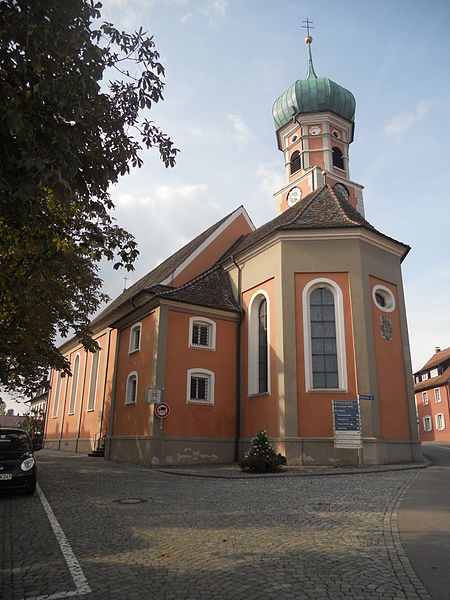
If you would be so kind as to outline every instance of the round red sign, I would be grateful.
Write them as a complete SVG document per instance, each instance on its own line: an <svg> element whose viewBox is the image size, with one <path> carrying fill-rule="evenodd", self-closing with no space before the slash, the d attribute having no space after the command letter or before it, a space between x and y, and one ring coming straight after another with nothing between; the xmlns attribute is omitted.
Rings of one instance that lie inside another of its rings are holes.
<svg viewBox="0 0 450 600"><path fill-rule="evenodd" d="M170 410L169 406L165 403L159 403L155 405L155 415L160 418L164 418L169 414Z"/></svg>

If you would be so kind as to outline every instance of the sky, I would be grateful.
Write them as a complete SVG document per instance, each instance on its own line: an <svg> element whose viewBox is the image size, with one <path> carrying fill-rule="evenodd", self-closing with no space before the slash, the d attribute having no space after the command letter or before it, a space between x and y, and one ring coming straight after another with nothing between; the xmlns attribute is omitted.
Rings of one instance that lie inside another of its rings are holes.
<svg viewBox="0 0 450 600"><path fill-rule="evenodd" d="M181 151L174 169L165 169L156 150L143 151L144 166L124 177L111 190L117 222L135 236L141 253L133 273L114 272L110 262L101 268L105 291L112 299L188 241L242 204L257 227L276 216L273 194L285 184L283 155L277 148L272 112L273 102L296 80L305 78L307 70L304 19L313 20L312 51L316 74L329 78L351 91L356 98L355 137L350 147L350 178L364 186L365 217L378 230L413 247L402 264L413 370L419 369L433 355L435 346L450 347L450 272L449 211L450 169L448 165L450 129L450 2L443 0L340 0L103 0L102 17L120 29L133 30L141 26L153 37L166 71L164 99L148 113Z"/></svg>

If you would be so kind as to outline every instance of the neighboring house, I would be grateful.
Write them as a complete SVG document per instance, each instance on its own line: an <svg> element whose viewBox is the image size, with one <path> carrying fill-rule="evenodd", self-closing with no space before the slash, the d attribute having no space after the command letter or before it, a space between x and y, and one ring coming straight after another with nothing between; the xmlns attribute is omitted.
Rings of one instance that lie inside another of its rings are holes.
<svg viewBox="0 0 450 600"><path fill-rule="evenodd" d="M0 415L0 427L20 427L24 416L18 415Z"/></svg>
<svg viewBox="0 0 450 600"><path fill-rule="evenodd" d="M414 384L416 404L419 424L419 434L421 441L450 441L450 347L443 350L436 346L435 353L425 365L414 374Z"/></svg>
<svg viewBox="0 0 450 600"><path fill-rule="evenodd" d="M326 464L334 462L332 400L356 399L359 393L370 397L360 402L365 462L370 464L416 461L422 457L416 422L401 268L410 247L378 231L365 220L361 185L349 179L349 146L353 139L355 103L352 93L326 78L316 78L307 37L309 75L289 88L274 104L273 115L287 183L275 194L277 217L256 230L243 207L239 207L179 250L114 300L90 325L101 350L94 354L86 353L75 338L60 348L72 364L72 377L62 378L53 371L45 440L46 447L82 451L93 449L100 437L106 441L106 458L149 465L187 462L230 461L243 455L256 431L266 429L276 448L293 464ZM148 401L153 390L162 390L171 413L164 419L158 418ZM338 450L338 459L356 461L355 450Z"/></svg>
<svg viewBox="0 0 450 600"><path fill-rule="evenodd" d="M41 386L36 389L31 399L25 401L25 403L29 405L29 414L32 414L42 416L45 418L47 408L48 398L50 387L50 381L45 381Z"/></svg>

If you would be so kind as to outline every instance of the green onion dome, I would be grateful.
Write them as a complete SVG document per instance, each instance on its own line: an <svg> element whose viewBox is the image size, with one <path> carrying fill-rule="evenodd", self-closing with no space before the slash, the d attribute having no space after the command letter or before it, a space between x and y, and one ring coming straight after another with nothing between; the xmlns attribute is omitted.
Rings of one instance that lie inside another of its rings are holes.
<svg viewBox="0 0 450 600"><path fill-rule="evenodd" d="M273 116L275 124L277 130L290 121L294 115L300 114L330 111L353 123L356 104L355 98L351 92L327 78L323 77L317 77L313 65L310 46L312 38L308 35L305 40L308 48L308 73L305 80L298 80L285 91L275 102L273 106Z"/></svg>

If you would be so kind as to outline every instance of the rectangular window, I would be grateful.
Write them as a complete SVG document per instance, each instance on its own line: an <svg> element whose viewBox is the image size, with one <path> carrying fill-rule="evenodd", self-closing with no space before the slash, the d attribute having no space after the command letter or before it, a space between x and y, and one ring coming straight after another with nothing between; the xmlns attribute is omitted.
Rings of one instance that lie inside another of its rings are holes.
<svg viewBox="0 0 450 600"><path fill-rule="evenodd" d="M190 401L209 402L208 393L209 382L208 377L192 376L191 380Z"/></svg>
<svg viewBox="0 0 450 600"><path fill-rule="evenodd" d="M435 397L435 402L437 403L441 402L440 388L436 388L434 391Z"/></svg>
<svg viewBox="0 0 450 600"><path fill-rule="evenodd" d="M445 428L445 419L444 414L440 413L439 413L435 415L435 419L436 429L439 430L444 430Z"/></svg>
<svg viewBox="0 0 450 600"><path fill-rule="evenodd" d="M439 375L438 368L435 368L430 371L430 378L433 378L438 376Z"/></svg>
<svg viewBox="0 0 450 600"><path fill-rule="evenodd" d="M423 405L428 405L429 401L428 403L428 396L426 391L422 393L423 401Z"/></svg>
<svg viewBox="0 0 450 600"><path fill-rule="evenodd" d="M385 316L380 316L381 332L382 338L386 340L392 340L393 336L392 322L390 318Z"/></svg>
<svg viewBox="0 0 450 600"><path fill-rule="evenodd" d="M431 416L427 416L423 417L423 423L424 431L427 432L432 431L432 421Z"/></svg>
<svg viewBox="0 0 450 600"><path fill-rule="evenodd" d="M428 375L427 373L423 373L421 376L421 380L424 381L426 381L428 379Z"/></svg>
<svg viewBox="0 0 450 600"><path fill-rule="evenodd" d="M192 345L207 347L211 346L210 345L210 325L201 323L193 323L192 330L192 337L191 341Z"/></svg>

